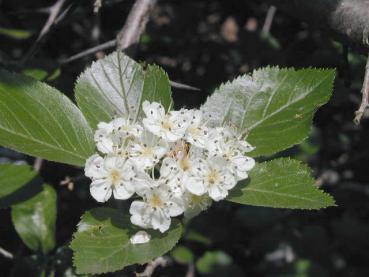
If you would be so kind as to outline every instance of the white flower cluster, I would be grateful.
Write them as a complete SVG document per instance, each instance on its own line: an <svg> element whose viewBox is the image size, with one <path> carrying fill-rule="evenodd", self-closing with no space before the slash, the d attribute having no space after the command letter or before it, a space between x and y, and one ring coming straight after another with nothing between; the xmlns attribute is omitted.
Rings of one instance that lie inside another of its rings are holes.
<svg viewBox="0 0 369 277"><path fill-rule="evenodd" d="M134 195L138 195L131 204L130 211L132 223L143 228L152 228L165 232L170 227L171 217L180 216L183 212L185 217L193 217L210 206L212 200L217 201L224 199L237 182L248 177L248 171L252 169L255 164L254 160L244 154L254 149L247 142L240 140L232 129L228 127L209 127L200 110L192 110L184 109L166 112L160 103L144 101L142 108L146 116L140 123L133 123L123 118L117 118L108 123L100 122L94 136L99 154L95 154L86 161L85 170L85 175L93 180L90 187L91 195L99 202L105 202L113 195L115 199L128 199Z"/></svg>

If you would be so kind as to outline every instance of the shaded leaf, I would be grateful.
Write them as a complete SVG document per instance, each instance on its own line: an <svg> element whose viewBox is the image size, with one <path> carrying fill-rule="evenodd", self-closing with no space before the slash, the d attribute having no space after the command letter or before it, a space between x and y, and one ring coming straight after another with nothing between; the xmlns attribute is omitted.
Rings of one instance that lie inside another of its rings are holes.
<svg viewBox="0 0 369 277"><path fill-rule="evenodd" d="M34 32L33 31L17 29L8 28L0 27L0 35L4 35L10 37L14 39L21 40L27 39L32 36Z"/></svg>
<svg viewBox="0 0 369 277"><path fill-rule="evenodd" d="M148 243L132 245L129 238L139 230L131 224L129 216L121 214L119 211L109 208L97 208L87 212L83 215L78 227L78 231L74 234L74 238L71 243L71 247L74 252L74 263L77 269L77 273L92 274L96 274L115 271L136 263L141 264L148 262L154 258L162 255L172 249L181 237L182 227L178 220L173 220L171 228L163 234L152 230L146 230L151 235L151 239Z"/></svg>
<svg viewBox="0 0 369 277"><path fill-rule="evenodd" d="M191 250L184 246L180 245L176 247L171 251L171 255L178 263L187 264L193 262L194 258L194 256Z"/></svg>
<svg viewBox="0 0 369 277"><path fill-rule="evenodd" d="M4 146L17 151L55 161L75 165L84 165L86 158L94 152L94 144L92 131L86 121L79 109L66 97L57 90L43 83L22 75L11 73L1 70L0 73L0 145Z"/></svg>
<svg viewBox="0 0 369 277"><path fill-rule="evenodd" d="M36 193L40 190L38 180L36 180L37 174L30 166L26 165L18 165L9 163L0 164L0 208L5 208L15 203L23 200L30 197Z"/></svg>
<svg viewBox="0 0 369 277"><path fill-rule="evenodd" d="M11 214L13 223L17 232L25 244L33 251L41 251L45 254L49 252L55 247L55 242L56 204L57 206L56 200L57 198L55 190L49 185L43 185L43 191L30 199L21 203L12 206Z"/></svg>
<svg viewBox="0 0 369 277"><path fill-rule="evenodd" d="M270 155L285 149L304 140L309 132L313 115L316 109L327 102L331 95L333 82L335 74L335 70L307 69L298 70L290 69L281 69L274 67L268 67L254 71L252 76L244 75L220 86L207 100L202 108L206 113L210 114L212 119L210 123L216 124L229 123L237 128L239 132L248 135L246 140L256 147L250 156Z"/></svg>
<svg viewBox="0 0 369 277"><path fill-rule="evenodd" d="M142 66L121 52L115 52L95 62L78 78L75 89L76 99L80 108L93 129L95 129L97 124L102 121L106 122L111 121L114 116L121 116L136 119L140 113L141 108L141 104L145 99L159 101L168 109L171 102L171 95L169 81L168 77L164 71L156 66L149 66L146 72Z"/></svg>
<svg viewBox="0 0 369 277"><path fill-rule="evenodd" d="M311 177L309 168L298 161L285 158L282 158L258 164L250 171L249 178L245 182L241 183L232 191L226 200L242 204L279 208L302 209L318 209L336 205L333 199L330 195L316 188L314 179Z"/></svg>

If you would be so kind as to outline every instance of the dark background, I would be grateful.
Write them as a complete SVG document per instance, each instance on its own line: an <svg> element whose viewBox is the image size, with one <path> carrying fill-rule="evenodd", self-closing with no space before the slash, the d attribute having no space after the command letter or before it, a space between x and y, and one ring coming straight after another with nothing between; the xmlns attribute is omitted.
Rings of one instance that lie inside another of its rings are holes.
<svg viewBox="0 0 369 277"><path fill-rule="evenodd" d="M173 94L177 106L198 107L219 84L241 74L250 73L255 68L270 65L299 68L306 67L338 68L333 98L317 112L309 139L300 145L286 151L280 155L290 155L307 163L313 168L314 174L322 188L334 196L338 206L319 211L297 211L244 206L223 202L215 204L210 210L193 220L180 243L185 254L174 253L171 265L155 271L155 276L183 276L194 268L199 276L369 276L369 172L369 121L365 118L359 127L353 123L354 114L361 100L360 90L364 73L365 58L350 51L345 57L343 45L330 39L327 35L277 10L269 32L261 32L269 6L261 1L240 1L234 0L220 1L171 1L159 0L140 43L135 50L133 57L139 61L158 64L168 72L171 80L200 88L199 92L174 89ZM93 13L93 1L66 1L72 5L68 13L52 30L33 58L22 64L18 62L32 45L47 18L47 14L41 13L37 9L51 5L53 1L0 0L0 27L32 31L33 35L26 39L17 39L8 35L0 35L0 65L5 68L30 74L38 73L41 78L73 98L73 85L79 73L103 52L61 66L59 61L79 52L114 38L122 27L133 2L126 0L103 0L103 5L98 15ZM90 198L88 190L88 179L78 178L72 191L59 183L67 176L74 177L82 174L80 169L45 161L39 174L58 190L57 242L59 247L49 258L58 265L56 276L73 276L70 268L71 258L67 246L83 211L99 205ZM23 258L16 263L0 256L0 276L31 276L35 266L29 252L16 234L11 222L9 210L0 210L0 246ZM0 148L0 160L25 160L32 164L32 158ZM131 276L142 268L131 267L113 276Z"/></svg>

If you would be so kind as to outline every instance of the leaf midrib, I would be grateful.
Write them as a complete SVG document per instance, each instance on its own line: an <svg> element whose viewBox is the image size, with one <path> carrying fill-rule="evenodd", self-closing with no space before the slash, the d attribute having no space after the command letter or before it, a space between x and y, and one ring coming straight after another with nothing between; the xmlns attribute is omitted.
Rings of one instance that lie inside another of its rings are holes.
<svg viewBox="0 0 369 277"><path fill-rule="evenodd" d="M303 94L302 94L298 97L296 97L294 101L288 102L284 105L279 108L273 112L264 117L258 121L256 121L253 125L246 127L249 132L256 127L261 124L265 121L276 115L282 111L286 108L297 103L301 100L302 100L314 90L322 84L329 76L328 74L315 85L317 86L312 86L310 90L307 90L307 92ZM297 81L300 82L303 77L302 77Z"/></svg>
<svg viewBox="0 0 369 277"><path fill-rule="evenodd" d="M284 193L272 191L265 190L261 189L251 188L246 188L243 190L247 190L251 191L264 193L268 194L282 196L286 196L290 198L301 200L304 200L313 203L319 203L322 201L318 200L313 200L313 199L300 196L295 195L288 193Z"/></svg>
<svg viewBox="0 0 369 277"><path fill-rule="evenodd" d="M49 148L58 150L58 151L66 153L79 159L85 160L86 158L83 156L79 155L74 152L69 151L64 149L65 148L59 148L56 146L45 142L37 139L33 137L28 137L22 134L11 130L4 127L5 126L0 125L0 129L5 131L14 135L39 144L45 146L49 147Z"/></svg>

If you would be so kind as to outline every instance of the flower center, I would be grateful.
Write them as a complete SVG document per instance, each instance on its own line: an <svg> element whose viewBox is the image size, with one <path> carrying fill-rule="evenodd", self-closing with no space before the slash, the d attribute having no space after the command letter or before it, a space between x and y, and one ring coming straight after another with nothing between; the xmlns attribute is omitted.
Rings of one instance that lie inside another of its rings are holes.
<svg viewBox="0 0 369 277"><path fill-rule="evenodd" d="M207 179L207 180L210 185L214 185L219 179L220 175L219 177L219 172L217 170L213 169L212 169L208 172Z"/></svg>
<svg viewBox="0 0 369 277"><path fill-rule="evenodd" d="M201 134L201 130L200 129L196 127L190 126L188 129L188 131L191 135L195 137L200 135Z"/></svg>
<svg viewBox="0 0 369 277"><path fill-rule="evenodd" d="M164 119L161 123L162 128L170 131L172 130L172 126L171 122L167 119Z"/></svg>
<svg viewBox="0 0 369 277"><path fill-rule="evenodd" d="M119 171L114 169L110 173L110 177L109 175L112 184L115 186L119 184L121 181L121 177L122 177L120 172Z"/></svg>
<svg viewBox="0 0 369 277"><path fill-rule="evenodd" d="M153 155L153 151L151 147L144 147L142 153L143 156L151 156Z"/></svg>
<svg viewBox="0 0 369 277"><path fill-rule="evenodd" d="M149 202L152 207L155 208L163 208L164 206L164 204L160 197L160 196L154 194L151 198Z"/></svg>

